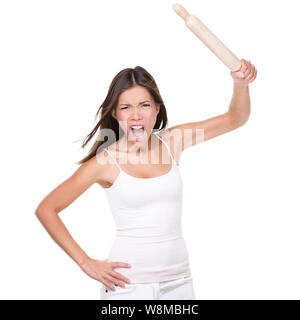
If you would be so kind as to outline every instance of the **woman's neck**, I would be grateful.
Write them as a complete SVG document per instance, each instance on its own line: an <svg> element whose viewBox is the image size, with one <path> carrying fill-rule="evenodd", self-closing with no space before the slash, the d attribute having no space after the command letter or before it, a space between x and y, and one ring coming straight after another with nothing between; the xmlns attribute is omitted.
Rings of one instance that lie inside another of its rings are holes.
<svg viewBox="0 0 300 320"><path fill-rule="evenodd" d="M117 151L124 154L136 154L134 155L147 154L151 149L151 142L153 138L153 134L151 134L149 138L144 142L143 143L132 141L126 140L126 136L125 135L120 139L116 142L116 151Z"/></svg>

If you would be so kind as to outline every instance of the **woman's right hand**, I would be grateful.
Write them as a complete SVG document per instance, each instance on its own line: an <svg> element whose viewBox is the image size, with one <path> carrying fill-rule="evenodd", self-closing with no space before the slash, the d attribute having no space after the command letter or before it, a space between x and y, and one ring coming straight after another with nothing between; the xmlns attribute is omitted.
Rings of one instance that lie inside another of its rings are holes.
<svg viewBox="0 0 300 320"><path fill-rule="evenodd" d="M120 267L130 268L131 266L129 264L121 262L109 262L108 259L104 260L99 260L88 258L83 264L79 265L82 270L89 276L94 279L99 281L105 286L115 291L115 287L110 284L110 282L117 285L121 287L125 287L126 286L119 280L123 280L125 282L130 283L130 280L123 275L113 270L113 268Z"/></svg>

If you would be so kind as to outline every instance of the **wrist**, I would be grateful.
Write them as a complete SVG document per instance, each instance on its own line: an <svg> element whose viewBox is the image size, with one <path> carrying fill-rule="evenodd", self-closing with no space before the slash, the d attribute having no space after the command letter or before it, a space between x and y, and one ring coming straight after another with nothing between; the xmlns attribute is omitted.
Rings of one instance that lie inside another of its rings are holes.
<svg viewBox="0 0 300 320"><path fill-rule="evenodd" d="M77 262L78 266L82 267L84 265L91 259L89 256L86 256L82 258L78 261Z"/></svg>
<svg viewBox="0 0 300 320"><path fill-rule="evenodd" d="M233 83L234 83L234 87L245 88L249 87L248 86L248 83L244 83L239 80L234 80Z"/></svg>

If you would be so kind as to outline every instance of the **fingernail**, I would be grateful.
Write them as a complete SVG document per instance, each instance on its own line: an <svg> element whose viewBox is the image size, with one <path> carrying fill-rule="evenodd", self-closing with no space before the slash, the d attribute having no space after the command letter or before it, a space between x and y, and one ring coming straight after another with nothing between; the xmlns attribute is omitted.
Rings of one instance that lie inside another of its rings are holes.
<svg viewBox="0 0 300 320"><path fill-rule="evenodd" d="M240 73L240 78L243 78L244 76L243 72L241 75Z"/></svg>

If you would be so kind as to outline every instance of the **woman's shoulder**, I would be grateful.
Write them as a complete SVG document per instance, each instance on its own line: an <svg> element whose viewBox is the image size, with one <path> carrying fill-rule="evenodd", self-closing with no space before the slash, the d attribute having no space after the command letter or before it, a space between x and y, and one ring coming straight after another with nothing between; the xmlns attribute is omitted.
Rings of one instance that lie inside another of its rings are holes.
<svg viewBox="0 0 300 320"><path fill-rule="evenodd" d="M162 129L162 130L154 132L155 135L159 137L159 138L165 142L169 143L168 142L170 134L170 131L167 129Z"/></svg>
<svg viewBox="0 0 300 320"><path fill-rule="evenodd" d="M100 185L105 188L110 186L112 177L116 173L115 167L111 162L107 152L104 148L100 151L89 160L88 160L91 170L93 170L96 177L96 182Z"/></svg>
<svg viewBox="0 0 300 320"><path fill-rule="evenodd" d="M156 133L168 146L173 157L177 164L179 164L180 156L181 154L180 149L180 145L179 140L180 142L180 136L178 130L172 130L172 128L166 128Z"/></svg>

